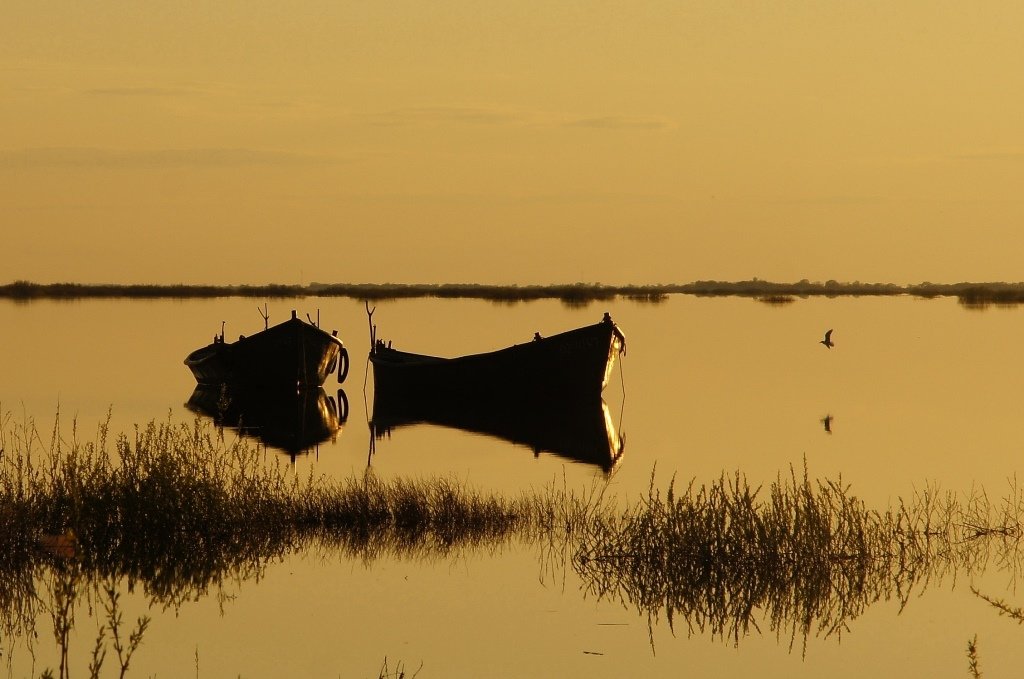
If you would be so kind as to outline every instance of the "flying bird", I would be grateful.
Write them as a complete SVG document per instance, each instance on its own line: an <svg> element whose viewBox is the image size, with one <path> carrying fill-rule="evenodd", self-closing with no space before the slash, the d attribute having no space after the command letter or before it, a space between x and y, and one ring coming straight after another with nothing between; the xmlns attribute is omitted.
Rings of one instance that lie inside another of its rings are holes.
<svg viewBox="0 0 1024 679"><path fill-rule="evenodd" d="M832 434L831 425L833 418L829 413L828 415L821 419L821 423L824 425L824 429L826 433Z"/></svg>
<svg viewBox="0 0 1024 679"><path fill-rule="evenodd" d="M835 345L831 340L831 335L834 330L830 329L824 334L824 339L819 342L825 346L830 349Z"/></svg>

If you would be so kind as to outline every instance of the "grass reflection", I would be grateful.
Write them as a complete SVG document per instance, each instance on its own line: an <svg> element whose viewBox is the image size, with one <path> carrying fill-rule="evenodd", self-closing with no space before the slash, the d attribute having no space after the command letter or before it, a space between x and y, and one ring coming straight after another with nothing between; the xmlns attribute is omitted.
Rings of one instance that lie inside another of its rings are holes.
<svg viewBox="0 0 1024 679"><path fill-rule="evenodd" d="M772 631L805 642L810 635L837 636L873 602L896 599L902 607L915 592L947 575L977 574L992 566L1017 572L1020 566L1020 518L1024 500L1016 488L1002 501L994 504L982 492L960 497L927 489L883 512L869 509L839 481L812 481L805 475L781 477L767 488L753 488L739 475L703 487L692 484L680 493L671 484L664 495L652 486L649 499L584 536L573 562L594 595L621 600L654 620L663 615L672 626L681 618L690 632L708 633L736 644L749 633L760 631L759 620L766 621Z"/></svg>
<svg viewBox="0 0 1024 679"><path fill-rule="evenodd" d="M514 539L538 547L547 566L570 567L580 576L585 595L617 601L649 619L735 643L765 626L792 643L840 634L873 603L894 599L902 605L932 582L996 568L1016 574L1020 567L1022 495L1014 484L1005 497L994 501L981 491L955 495L928 488L881 511L869 508L840 480L812 480L806 471L792 472L763 487L753 487L739 473L708 484L652 488L643 500L623 508L599 486L582 493L559 485L511 498L486 494L445 479L384 482L372 475L344 480L296 476L290 467L242 438L229 442L203 421L181 424L154 422L111 440L104 425L93 442L62 438L58 424L46 438L29 422L18 424L5 415L0 427L0 629L5 639L31 639L38 619L49 610L60 645L73 621L74 602L82 588L117 606L115 582L144 592L151 606L171 608L261 575L269 563L302 549L324 549L366 562L385 557L446 558L474 549L493 549ZM124 666L146 629L142 619L128 632L108 606L107 637Z"/></svg>
<svg viewBox="0 0 1024 679"><path fill-rule="evenodd" d="M295 476L287 465L241 437L229 442L203 421L179 424L153 422L109 443L105 426L94 442L62 441L56 426L47 444L31 424L11 426L8 417L0 437L0 558L0 568L16 574L43 560L72 559L86 570L128 578L130 584L141 583L156 602L171 606L203 594L229 576L242 581L259 575L268 563L316 541L326 541L350 554L373 558L379 554L445 554L458 547L492 544L520 532L533 520L523 502L482 495L447 481L384 483L372 475L343 481ZM75 540L71 555L55 553L54 540ZM0 577L4 587L19 581Z"/></svg>

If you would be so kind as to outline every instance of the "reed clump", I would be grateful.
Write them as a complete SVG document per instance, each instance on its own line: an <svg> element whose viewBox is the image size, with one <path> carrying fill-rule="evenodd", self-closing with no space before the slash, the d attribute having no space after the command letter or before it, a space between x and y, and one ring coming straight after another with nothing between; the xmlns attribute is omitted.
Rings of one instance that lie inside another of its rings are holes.
<svg viewBox="0 0 1024 679"><path fill-rule="evenodd" d="M652 485L648 498L585 536L575 553L574 565L590 592L601 598L614 598L655 620L664 615L670 626L681 617L690 632L701 631L734 643L766 623L775 633L806 641L810 635L837 636L872 603L893 598L905 606L915 590L948 574L980 572L993 563L1018 573L1020 566L1020 533L1024 499L1014 485L1002 502L992 502L982 492L959 496L928 488L882 512L870 509L839 481L813 481L805 474L781 476L768 488L750 486L742 476L723 477L711 485L690 484L679 493L672 482L664 494Z"/></svg>
<svg viewBox="0 0 1024 679"><path fill-rule="evenodd" d="M242 438L229 441L202 419L190 423L152 422L112 441L104 424L93 441L63 440L57 424L47 441L30 423L12 426L8 415L0 437L0 511L0 521L7 530L0 532L0 569L16 573L42 556L71 556L84 567L145 584L147 593L170 605L202 593L229 574L243 580L260 574L267 563L315 542L340 548L348 555L371 559L383 553L442 555L537 532L529 528L553 512L544 501L525 496L511 499L480 493L449 479L383 482L370 471L356 478L299 477L283 462Z"/></svg>
<svg viewBox="0 0 1024 679"><path fill-rule="evenodd" d="M140 586L155 605L178 606L225 584L260 577L267 564L299 550L315 548L370 562L387 555L403 558L450 558L474 549L493 549L514 540L541 549L543 562L574 570L585 593L617 601L654 621L664 617L673 628L680 619L689 631L707 633L734 643L765 626L792 640L838 635L873 602L893 599L905 606L914 593L948 575L979 573L992 566L1018 573L1024 496L1013 482L1005 496L993 500L981 489L957 495L929 487L880 511L868 507L840 480L812 480L806 468L783 475L765 486L753 486L739 473L709 483L657 488L653 476L648 494L628 505L606 496L607 484L573 490L564 483L510 497L485 493L447 479L382 481L371 472L345 479L297 475L291 467L243 438L228 440L203 419L183 423L153 422L112 439L104 423L92 441L82 442L75 427L67 440L60 433L59 416L49 436L41 436L32 422L12 423L9 414L0 421L0 619L8 636L39 616L38 583L46 572L80 572L87 581L110 579Z"/></svg>

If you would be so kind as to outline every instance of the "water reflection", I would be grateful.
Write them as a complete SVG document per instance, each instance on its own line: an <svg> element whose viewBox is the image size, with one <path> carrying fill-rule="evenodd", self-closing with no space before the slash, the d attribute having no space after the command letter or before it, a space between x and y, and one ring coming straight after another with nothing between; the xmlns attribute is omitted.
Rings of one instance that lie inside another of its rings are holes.
<svg viewBox="0 0 1024 679"><path fill-rule="evenodd" d="M185 405L190 410L210 418L219 427L229 427L243 435L257 439L267 446L286 453L293 457L310 451L326 441L336 441L348 416L349 404L344 390L338 389L336 395L328 395L323 388L294 390L288 389L246 389L223 385L217 386L197 385Z"/></svg>
<svg viewBox="0 0 1024 679"><path fill-rule="evenodd" d="M224 584L257 581L269 564L291 554L317 552L370 563L390 559L442 559L514 543L539 550L543 571L573 573L583 594L621 603L655 625L661 620L733 644L766 628L805 645L811 637L840 635L875 602L894 600L903 605L943 581L999 569L1013 578L1021 574L1024 491L1015 486L998 502L982 491L959 497L927 489L882 511L867 508L840 480L816 480L794 473L763 487L751 487L740 474L678 491L672 487L621 505L599 484L591 493L553 487L511 497L484 494L444 479L382 481L370 470L358 479L296 478L287 464L269 465L259 447L241 439L228 445L202 421L192 425L152 424L116 441L114 451L108 450L105 435L94 445L54 438L50 450L40 452L40 436L32 430L0 431L0 637L39 644L35 626L50 614L58 645L67 643L77 600L103 603L88 612L113 617L119 591L142 591L152 608L175 608L222 591ZM66 647L57 652L62 675L68 664ZM146 631L141 617L133 629Z"/></svg>
<svg viewBox="0 0 1024 679"><path fill-rule="evenodd" d="M258 581L268 564L294 553L312 551L367 563L380 559L448 559L472 549L491 549L519 540L541 551L544 571L573 570L585 595L620 602L654 625L664 618L669 625L736 645L747 636L771 631L798 648L814 637L838 637L873 604L895 599L902 607L947 578L978 575L993 567L1015 577L1021 573L1020 494L996 507L976 495L965 502L925 493L885 513L868 510L837 482L781 479L762 498L739 477L664 495L656 492L623 513L596 499L555 491L507 501L484 498L437 482L384 484L370 474L360 483L331 488L283 490L273 472L250 480L245 460L239 470L226 469L175 496L184 479L152 479L168 471L156 469L137 481L110 479L98 485L106 490L100 514L87 509L100 501L90 492L64 520L79 522L78 548L69 554L54 554L23 531L0 534L0 629L8 643L19 638L31 647L45 637L36 627L50 617L62 676L67 676L69 643L76 611L114 621L120 592L142 589L150 609L174 609L214 594L226 602L225 584ZM1005 614L1009 605L971 589ZM142 637L149 620L142 616L130 630ZM32 508L11 503L9 513L30 516ZM121 642L127 648L131 636L126 623ZM239 481L248 489L245 498L237 498ZM59 490L45 499L60 500ZM274 491L259 490L269 481Z"/></svg>
<svg viewBox="0 0 1024 679"><path fill-rule="evenodd" d="M903 607L945 578L974 577L991 567L1008 573L1013 582L1024 564L1021 544L1024 497L1016 487L999 503L992 503L983 491L962 498L928 489L884 512L868 510L840 481L813 481L793 475L774 482L769 489L751 488L742 476L724 477L715 484L656 492L634 509L588 526L574 552L573 565L589 594L633 608L654 623L663 617L672 629L680 622L692 633L707 634L736 645L746 636L769 630L805 646L810 638L839 636L874 603L895 600Z"/></svg>
<svg viewBox="0 0 1024 679"><path fill-rule="evenodd" d="M620 459L624 449L624 439L617 431L606 403L601 399L589 401L511 400L507 402L480 402L439 398L403 398L401 394L378 392L374 396L371 429L374 439L390 438L393 430L423 424L454 428L499 439L529 448L537 457L542 453L550 453L573 461L597 466L605 472L611 471Z"/></svg>

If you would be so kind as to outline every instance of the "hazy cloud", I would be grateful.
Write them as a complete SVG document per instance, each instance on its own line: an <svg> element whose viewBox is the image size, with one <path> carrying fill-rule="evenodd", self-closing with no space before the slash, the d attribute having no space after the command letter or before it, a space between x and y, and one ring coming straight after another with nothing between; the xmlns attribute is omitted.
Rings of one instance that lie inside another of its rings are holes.
<svg viewBox="0 0 1024 679"><path fill-rule="evenodd" d="M113 87L111 88L100 88L85 90L84 94L95 96L128 97L171 97L188 96L200 93L196 90L192 90L180 88L146 87Z"/></svg>
<svg viewBox="0 0 1024 679"><path fill-rule="evenodd" d="M667 129L670 125L666 119L654 117L608 116L582 118L565 122L564 127L579 127L614 130L654 130Z"/></svg>
<svg viewBox="0 0 1024 679"><path fill-rule="evenodd" d="M995 151L991 152L980 152L966 153L953 156L954 160L967 161L1011 161L1015 162L1024 161L1024 151Z"/></svg>
<svg viewBox="0 0 1024 679"><path fill-rule="evenodd" d="M593 116L583 117L541 112L528 112L509 109L480 107L430 106L397 109L370 117L371 123L379 125L429 125L446 124L453 125L559 127L572 127L611 130L658 130L670 128L670 122L665 118L654 116Z"/></svg>
<svg viewBox="0 0 1024 679"><path fill-rule="evenodd" d="M153 169L196 167L276 166L322 165L340 162L338 158L279 151L239 148L203 148L181 149L125 150L90 148L28 148L0 151L0 167L10 169L23 169L49 167L69 168Z"/></svg>
<svg viewBox="0 0 1024 679"><path fill-rule="evenodd" d="M434 107L413 107L392 110L376 116L373 121L377 124L388 125L432 124L443 123L454 124L497 125L520 124L528 121L523 114L505 110L475 107L432 106Z"/></svg>

